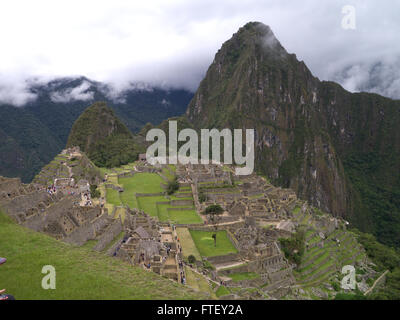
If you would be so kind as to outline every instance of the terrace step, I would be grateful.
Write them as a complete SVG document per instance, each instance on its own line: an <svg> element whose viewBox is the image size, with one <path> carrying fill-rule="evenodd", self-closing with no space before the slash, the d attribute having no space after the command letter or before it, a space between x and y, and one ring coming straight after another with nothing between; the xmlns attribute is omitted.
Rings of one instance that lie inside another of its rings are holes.
<svg viewBox="0 0 400 320"><path fill-rule="evenodd" d="M332 264L325 268L317 272L318 273L313 274L309 277L304 278L302 282L300 283L305 284L317 279L320 281L320 280L326 276L333 274L336 270L336 268L335 264ZM321 278L321 279L319 279L317 278Z"/></svg>
<svg viewBox="0 0 400 320"><path fill-rule="evenodd" d="M328 256L326 257L316 265L315 266L310 268L305 271L301 272L303 276L305 276L314 272L314 271L319 269L319 267L325 264L329 261L331 260L331 256L328 254ZM327 252L324 252L324 255L328 253ZM322 254L321 258L323 256Z"/></svg>
<svg viewBox="0 0 400 320"><path fill-rule="evenodd" d="M322 250L316 250L319 251L319 252L311 257L308 260L306 255L304 258L306 262L306 263L303 262L300 266L299 270L300 269L301 270L307 267L311 264L316 260L325 254L326 254L326 250L320 249Z"/></svg>

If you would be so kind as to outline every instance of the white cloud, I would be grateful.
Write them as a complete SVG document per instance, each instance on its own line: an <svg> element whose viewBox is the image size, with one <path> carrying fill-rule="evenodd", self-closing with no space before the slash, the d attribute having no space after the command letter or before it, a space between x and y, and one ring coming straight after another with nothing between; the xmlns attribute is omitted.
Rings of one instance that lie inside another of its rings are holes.
<svg viewBox="0 0 400 320"><path fill-rule="evenodd" d="M0 73L0 102L4 104L8 104L13 105L19 107L24 105L31 101L36 100L36 94L32 93L29 89L30 85L26 79L19 77L15 77L5 76Z"/></svg>
<svg viewBox="0 0 400 320"><path fill-rule="evenodd" d="M74 88L60 91L56 91L50 94L50 97L53 102L60 103L67 103L73 101L86 101L93 100L94 97L94 93L88 90L91 86L91 84L87 81L83 81L80 85Z"/></svg>
<svg viewBox="0 0 400 320"><path fill-rule="evenodd" d="M0 5L0 40L3 48L0 52L0 79L2 88L13 87L19 97L14 99L19 103L29 97L21 84L16 84L15 74L24 75L26 79L33 76L48 77L82 75L94 80L111 83L116 87L123 87L132 82L140 82L195 90L220 46L240 27L249 21L260 21L270 26L280 42L289 52L294 53L308 65L313 73L322 79L333 79L339 70L347 69L354 65L370 66L384 56L400 56L400 43L398 39L400 24L398 17L400 2L380 2L373 0L353 0L351 4L356 8L357 30L345 30L341 28L343 6L349 4L347 0L326 1L312 0L267 0L263 1L205 0L186 1L178 0L127 1L123 0L57 0L1 0ZM399 69L394 79L400 79ZM386 92L397 92L394 88ZM361 82L369 80L362 78Z"/></svg>

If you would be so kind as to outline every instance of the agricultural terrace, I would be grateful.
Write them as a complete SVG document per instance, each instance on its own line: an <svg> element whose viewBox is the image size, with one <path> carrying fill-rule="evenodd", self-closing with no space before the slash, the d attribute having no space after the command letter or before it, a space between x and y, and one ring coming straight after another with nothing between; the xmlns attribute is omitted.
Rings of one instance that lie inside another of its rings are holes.
<svg viewBox="0 0 400 320"><path fill-rule="evenodd" d="M136 173L130 177L126 177L118 178L118 172L126 172L122 169L112 169L107 171L108 177L108 183L118 187L122 187L125 191L121 192L111 188L106 188L106 199L110 214L112 213L117 218L120 214L115 211L115 207L125 206L142 210L151 216L156 217L162 222L170 222L176 224L202 224L203 221L196 211L194 207L193 199L191 189L187 187L182 187L173 195L164 195L166 183L174 178L174 173L176 169L172 166L167 166L160 174L154 173ZM173 200L186 201L183 205L179 203L171 204Z"/></svg>

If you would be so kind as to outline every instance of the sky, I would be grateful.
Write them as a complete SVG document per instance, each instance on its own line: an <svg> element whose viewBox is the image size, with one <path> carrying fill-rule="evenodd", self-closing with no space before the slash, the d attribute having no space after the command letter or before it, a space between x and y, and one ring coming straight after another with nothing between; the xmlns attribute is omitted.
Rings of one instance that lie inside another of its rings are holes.
<svg viewBox="0 0 400 320"><path fill-rule="evenodd" d="M175 88L184 88L195 91L217 51L241 26L250 21L258 21L270 26L282 45L291 53L296 53L299 60L304 60L315 76L323 80L336 80L350 91L367 90L400 99L400 1L352 0L267 0L263 1L247 0L236 1L220 0L183 1L179 0L141 1L115 0L111 1L95 0L0 0L0 102L20 106L36 97L28 90L32 78L45 82L57 77L78 76L112 84L117 89L127 88L132 82L142 82L154 85ZM344 5L355 8L355 29L344 29L341 22L347 14L342 12Z"/></svg>

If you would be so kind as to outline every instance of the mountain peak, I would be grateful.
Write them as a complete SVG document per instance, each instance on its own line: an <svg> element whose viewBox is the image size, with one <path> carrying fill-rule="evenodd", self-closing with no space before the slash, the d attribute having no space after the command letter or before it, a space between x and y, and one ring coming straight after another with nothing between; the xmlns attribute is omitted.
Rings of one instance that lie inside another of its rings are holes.
<svg viewBox="0 0 400 320"><path fill-rule="evenodd" d="M254 49L258 49L267 55L272 53L275 55L282 57L282 54L286 56L287 52L276 37L272 30L269 26L264 24L260 22L249 22L242 27L233 35L231 39L227 41L224 45L233 42L239 42L243 46L250 47Z"/></svg>
<svg viewBox="0 0 400 320"><path fill-rule="evenodd" d="M107 106L106 102L95 102L83 112L81 116L75 121L68 139L67 147L79 146L97 166L104 167L112 167L117 165L125 164L136 160L138 152L138 148L135 143L132 134L129 130L116 116L113 110Z"/></svg>

